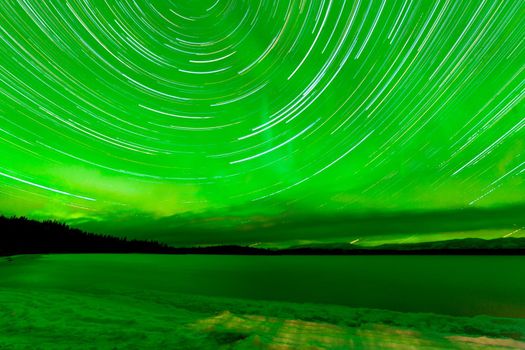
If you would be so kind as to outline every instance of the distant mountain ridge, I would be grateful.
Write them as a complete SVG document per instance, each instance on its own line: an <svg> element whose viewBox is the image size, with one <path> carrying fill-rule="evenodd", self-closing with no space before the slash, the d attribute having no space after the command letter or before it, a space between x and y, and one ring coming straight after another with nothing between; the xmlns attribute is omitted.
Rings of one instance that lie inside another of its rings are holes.
<svg viewBox="0 0 525 350"><path fill-rule="evenodd" d="M488 239L474 238L470 238L414 243L392 244L386 244L370 247L366 247L344 243L314 244L295 246L285 249L288 251L299 251L316 250L337 251L358 252L362 251L385 252L394 251L402 253L421 252L446 252L450 253L465 252L477 253L494 251L497 255L498 252L507 253L513 252L519 254L525 254L525 238L515 238L510 237L506 238Z"/></svg>
<svg viewBox="0 0 525 350"><path fill-rule="evenodd" d="M0 215L0 256L24 254L81 253L141 253L164 254L203 254L246 255L404 255L426 254L431 255L478 255L525 255L525 238L503 238L488 240L473 238L406 244L388 244L371 247L363 247L346 243L330 244L316 244L297 246L284 249L268 249L234 245L223 245L179 248L171 247L161 242L142 240L132 240L111 236L94 234L75 229L61 223L52 221L39 222L22 217L16 218L7 218Z"/></svg>

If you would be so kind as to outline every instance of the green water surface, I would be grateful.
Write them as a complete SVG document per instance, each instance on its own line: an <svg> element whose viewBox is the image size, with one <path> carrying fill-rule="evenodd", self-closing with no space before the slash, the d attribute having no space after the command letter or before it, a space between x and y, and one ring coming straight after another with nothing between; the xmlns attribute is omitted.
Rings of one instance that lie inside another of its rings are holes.
<svg viewBox="0 0 525 350"><path fill-rule="evenodd" d="M525 258L516 256L227 256L201 255L102 255L47 255L31 257L18 257L13 263L0 265L0 285L39 289L43 287L87 292L92 293L123 290L159 291L258 300L269 300L343 305L353 307L374 308L408 312L428 312L455 315L485 315L509 317L525 317Z"/></svg>

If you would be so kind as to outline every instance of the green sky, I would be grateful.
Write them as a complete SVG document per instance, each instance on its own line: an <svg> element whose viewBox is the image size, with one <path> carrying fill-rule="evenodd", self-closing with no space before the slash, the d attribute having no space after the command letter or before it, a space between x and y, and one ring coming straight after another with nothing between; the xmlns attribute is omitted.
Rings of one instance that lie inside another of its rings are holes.
<svg viewBox="0 0 525 350"><path fill-rule="evenodd" d="M525 46L524 5L522 1L337 1L333 0L291 1L212 0L208 1L88 0L51 1L4 0L0 4L0 214L65 221L101 232L118 232L119 224L142 237L159 237L158 231L166 231L166 221L182 220L185 225L217 230L210 242L231 241L230 232L242 232L242 228L274 226L285 217L298 230L304 218L345 217L375 213L435 212L478 209L521 208L525 198L525 102ZM276 230L269 241L302 239L291 229ZM321 240L326 230L319 229L303 239ZM500 228L522 230L521 224L510 220ZM169 231L161 237L170 242ZM192 243L190 232L184 242Z"/></svg>

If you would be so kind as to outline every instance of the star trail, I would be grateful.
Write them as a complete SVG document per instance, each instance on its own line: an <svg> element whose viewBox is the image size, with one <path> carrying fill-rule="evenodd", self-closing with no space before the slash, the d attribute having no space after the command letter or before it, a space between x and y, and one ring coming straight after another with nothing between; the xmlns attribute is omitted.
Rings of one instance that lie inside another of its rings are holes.
<svg viewBox="0 0 525 350"><path fill-rule="evenodd" d="M194 1L102 0L3 0L0 7L0 213L64 220L101 221L145 215L157 218L182 214L243 210L251 215L271 216L295 207L307 213L350 213L366 211L404 211L494 207L523 203L525 196L525 103L525 4L521 1L461 1L231 0Z"/></svg>

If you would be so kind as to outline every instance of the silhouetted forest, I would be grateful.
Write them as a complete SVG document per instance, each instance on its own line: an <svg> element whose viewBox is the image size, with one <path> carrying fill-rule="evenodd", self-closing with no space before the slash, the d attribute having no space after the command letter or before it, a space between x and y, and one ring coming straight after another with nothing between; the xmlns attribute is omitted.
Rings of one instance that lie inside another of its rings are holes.
<svg viewBox="0 0 525 350"><path fill-rule="evenodd" d="M72 228L65 224L54 221L39 222L22 217L7 218L0 215L0 256L23 254L78 253L142 253L165 254L210 254L233 255L525 255L525 238L504 238L488 240L474 238L409 244L393 244L371 247L363 247L340 243L290 247L285 249L269 249L232 245L226 245L199 247L176 248L157 241L141 240L134 240L106 235L95 234Z"/></svg>
<svg viewBox="0 0 525 350"><path fill-rule="evenodd" d="M260 255L279 254L269 250L238 246L220 246L208 247L174 248L158 241L140 240L131 240L119 237L89 233L78 229L72 228L65 224L54 221L45 221L41 222L21 217L8 218L0 215L0 256L23 254L79 253L142 253L165 254L229 254Z"/></svg>
<svg viewBox="0 0 525 350"><path fill-rule="evenodd" d="M155 241L131 240L105 235L99 235L85 232L72 228L65 224L53 221L40 222L21 217L7 218L0 215L0 255L30 254L45 253L167 253L171 252L171 248L164 244Z"/></svg>

